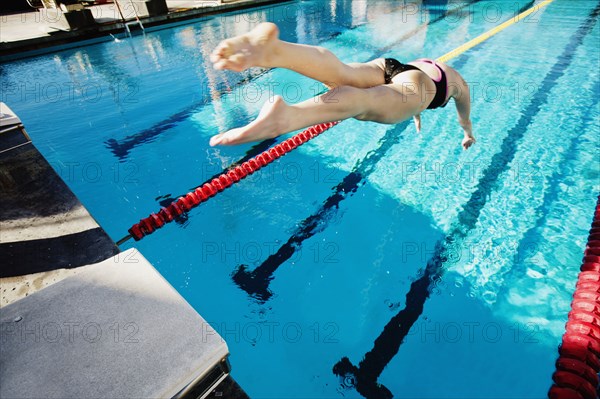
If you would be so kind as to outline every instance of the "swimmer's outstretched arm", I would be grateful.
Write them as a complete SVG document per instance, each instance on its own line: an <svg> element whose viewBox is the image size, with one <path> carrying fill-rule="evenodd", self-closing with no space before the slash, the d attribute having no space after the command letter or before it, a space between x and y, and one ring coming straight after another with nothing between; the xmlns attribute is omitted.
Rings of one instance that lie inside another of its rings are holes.
<svg viewBox="0 0 600 399"><path fill-rule="evenodd" d="M457 77L457 86L455 87L456 93L454 96L456 109L457 109L459 123L463 130L464 134L462 145L465 150L472 146L476 141L476 140L472 132L472 123L470 117L470 105L471 101L469 87L462 77L455 70L454 72Z"/></svg>

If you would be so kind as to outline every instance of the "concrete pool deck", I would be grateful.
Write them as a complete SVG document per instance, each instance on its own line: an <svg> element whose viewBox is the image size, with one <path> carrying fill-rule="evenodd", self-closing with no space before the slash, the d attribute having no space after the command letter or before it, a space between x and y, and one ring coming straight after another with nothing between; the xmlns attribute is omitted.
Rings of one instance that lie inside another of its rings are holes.
<svg viewBox="0 0 600 399"><path fill-rule="evenodd" d="M161 276L137 250L131 249L97 264L86 266L84 270L53 285L3 308L0 317L2 341L0 352L3 362L1 376L0 396L4 398L16 397L31 398L51 397L55 398L114 397L186 397L187 392L196 381L212 374L215 385L220 383L230 370L227 363L228 349L224 341Z"/></svg>
<svg viewBox="0 0 600 399"><path fill-rule="evenodd" d="M246 395L229 374L228 349L224 340L185 300L135 248L122 252L98 224L34 146L18 117L5 104L0 103L0 256L2 263L0 274L0 398L160 397L248 399Z"/></svg>
<svg viewBox="0 0 600 399"><path fill-rule="evenodd" d="M74 273L68 269L102 261L119 253L118 247L100 227L32 143L18 117L5 104L0 103L0 185L2 192L0 199L0 253L2 264L0 271L0 308Z"/></svg>
<svg viewBox="0 0 600 399"><path fill-rule="evenodd" d="M60 10L56 11L44 9L28 12L0 16L0 62L4 62L51 52L62 49L77 47L99 42L113 40L113 37L122 37L126 35L126 25L136 21L136 7L118 8L115 3L87 7L96 22L95 25L74 30L67 30L56 27L58 18L62 15ZM198 18L239 10L252 8L290 1L288 0L232 0L228 1L190 0L165 0L169 12L158 15L139 18L146 31L150 31L163 28L167 25L182 24Z"/></svg>

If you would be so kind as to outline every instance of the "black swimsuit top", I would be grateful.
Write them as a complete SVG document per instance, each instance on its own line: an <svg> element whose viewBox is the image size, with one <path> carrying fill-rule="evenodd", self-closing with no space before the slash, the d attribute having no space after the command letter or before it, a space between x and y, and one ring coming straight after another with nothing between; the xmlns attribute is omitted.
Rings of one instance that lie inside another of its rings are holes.
<svg viewBox="0 0 600 399"><path fill-rule="evenodd" d="M447 78L445 73L434 60L427 59L419 59L418 62L425 62L436 66L440 73L440 77L438 80L431 78L434 83L436 88L436 92L434 98L426 109L433 109L443 107L447 104L446 100L447 92ZM387 84L391 83L393 77L400 73L411 70L416 70L423 71L415 66L408 64L404 64L394 59L388 58L390 59L385 59L385 69L384 76L386 85Z"/></svg>

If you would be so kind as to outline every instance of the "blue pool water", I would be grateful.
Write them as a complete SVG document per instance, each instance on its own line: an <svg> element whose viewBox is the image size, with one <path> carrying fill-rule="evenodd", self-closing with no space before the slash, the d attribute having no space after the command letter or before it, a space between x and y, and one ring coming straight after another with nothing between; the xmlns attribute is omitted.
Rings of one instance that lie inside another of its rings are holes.
<svg viewBox="0 0 600 399"><path fill-rule="evenodd" d="M473 122L478 143L466 153L460 148L461 132L452 106L424 113L421 135L408 123L391 126L348 120L138 243L129 242L121 248L136 246L226 340L232 353L233 376L253 398L463 398L540 398L546 396L600 183L598 103L600 97L597 1L557 1L450 62L471 85ZM413 2L331 0L291 2L247 12L211 17L188 25L1 65L2 99L21 116L33 141L114 240L119 240L135 222L198 185L257 148L252 144L230 148L209 148L210 135L249 122L272 93L293 103L322 91L322 86L287 70L252 70L242 74L213 71L207 56L222 38L245 32L263 20L278 23L284 40L326 46L347 62L360 62L387 55L404 60L441 55L535 4L529 1Z"/></svg>

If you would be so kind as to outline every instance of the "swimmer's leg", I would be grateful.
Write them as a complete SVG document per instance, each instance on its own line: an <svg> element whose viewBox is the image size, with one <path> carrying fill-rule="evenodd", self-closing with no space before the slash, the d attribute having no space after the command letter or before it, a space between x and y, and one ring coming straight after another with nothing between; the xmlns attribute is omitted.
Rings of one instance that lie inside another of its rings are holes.
<svg viewBox="0 0 600 399"><path fill-rule="evenodd" d="M351 86L361 88L367 88L384 84L384 76L385 64L383 59L378 59L365 63L354 63L346 64L342 62L330 51L322 47L305 45L286 42L279 39L279 31L276 25L271 23L262 23L246 34L222 41L211 54L211 59L216 69L226 69L236 71L241 71L254 66L268 68L280 67L292 70L308 77L319 81L331 88L343 86Z"/></svg>
<svg viewBox="0 0 600 399"><path fill-rule="evenodd" d="M415 93L406 94L406 87L400 84L389 84L363 89L347 86L343 86L316 97L297 104L289 105L285 103L281 97L277 96L265 104L256 120L245 126L211 137L210 145L234 145L273 137L320 123L335 121L351 118L389 124L397 123L420 113L426 106Z"/></svg>

